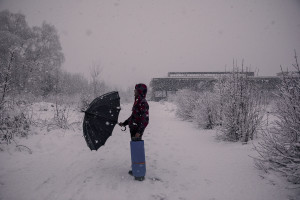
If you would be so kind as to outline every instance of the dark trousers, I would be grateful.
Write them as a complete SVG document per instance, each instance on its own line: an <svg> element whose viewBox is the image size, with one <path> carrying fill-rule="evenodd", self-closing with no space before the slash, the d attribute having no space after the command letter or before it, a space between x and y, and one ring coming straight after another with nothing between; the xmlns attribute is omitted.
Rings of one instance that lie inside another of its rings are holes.
<svg viewBox="0 0 300 200"><path fill-rule="evenodd" d="M142 140L142 135L140 132L140 137L135 137L135 135L137 132L137 130L135 129L130 129L131 139L133 141L137 141Z"/></svg>

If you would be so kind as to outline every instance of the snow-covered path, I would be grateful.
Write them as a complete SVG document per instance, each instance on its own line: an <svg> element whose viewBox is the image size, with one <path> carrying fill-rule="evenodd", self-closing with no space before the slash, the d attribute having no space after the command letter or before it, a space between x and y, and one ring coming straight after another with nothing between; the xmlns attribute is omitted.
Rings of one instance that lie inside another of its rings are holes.
<svg viewBox="0 0 300 200"><path fill-rule="evenodd" d="M117 125L111 138L110 137L105 146L100 148L97 152L92 152L88 149L80 131L74 132L70 130L65 132L60 130L32 136L21 143L31 147L33 154L29 154L25 152L0 152L0 200L107 200L130 199L185 200L282 200L287 199L290 192L276 184L272 184L268 181L260 178L258 170L254 169L253 160L247 155L256 153L251 150L252 146L222 142L217 142L214 138L215 131L199 130L190 123L181 121L175 117L172 104L166 104L150 102L150 123L144 134L146 157L147 174L144 182L135 181L127 173L130 167L129 131L123 133ZM118 120L122 121L130 115L130 105L125 105Z"/></svg>

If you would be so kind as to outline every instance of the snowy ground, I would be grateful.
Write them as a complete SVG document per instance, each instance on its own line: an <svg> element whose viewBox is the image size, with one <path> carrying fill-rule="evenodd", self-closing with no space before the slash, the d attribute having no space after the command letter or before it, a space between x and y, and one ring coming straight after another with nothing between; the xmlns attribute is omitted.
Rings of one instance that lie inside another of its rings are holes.
<svg viewBox="0 0 300 200"><path fill-rule="evenodd" d="M286 189L286 183L272 176L266 179L262 179L258 170L254 168L253 160L247 155L255 155L251 144L243 145L236 143L219 142L214 139L215 131L197 129L192 123L181 121L175 117L175 107L169 103L160 103L150 102L150 123L144 134L147 168L146 180L142 182L135 181L127 173L130 167L129 131L122 132L117 125L114 130L113 136L109 138L105 146L100 148L97 152L89 150L80 131L54 129L48 132L44 129L38 134L32 135L27 139L19 140L20 144L30 147L33 153L31 154L24 150L20 153L12 148L8 151L0 153L0 200L114 200L122 199L155 200L186 200L274 200L297 199L295 190ZM119 120L123 122L130 114L130 105L123 105ZM37 112L43 113L44 108L39 108ZM39 113L35 116L43 117Z"/></svg>

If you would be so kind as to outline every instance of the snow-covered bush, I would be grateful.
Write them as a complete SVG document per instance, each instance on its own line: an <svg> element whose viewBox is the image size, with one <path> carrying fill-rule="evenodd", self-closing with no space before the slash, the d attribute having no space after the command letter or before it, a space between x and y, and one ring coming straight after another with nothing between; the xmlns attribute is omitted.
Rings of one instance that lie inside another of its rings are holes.
<svg viewBox="0 0 300 200"><path fill-rule="evenodd" d="M192 120L194 116L193 112L195 108L197 102L200 96L200 95L198 92L186 89L184 89L177 92L175 102L177 106L177 108L176 115L185 120Z"/></svg>
<svg viewBox="0 0 300 200"><path fill-rule="evenodd" d="M217 125L220 125L220 104L219 97L216 93L208 92L203 92L205 93L200 93L200 94L199 98L195 101L195 107L192 112L193 118L196 123L203 127L207 129L211 129Z"/></svg>
<svg viewBox="0 0 300 200"><path fill-rule="evenodd" d="M80 101L78 106L81 111L85 111L86 110L93 99L92 100L92 95L87 93L82 93L80 97Z"/></svg>
<svg viewBox="0 0 300 200"><path fill-rule="evenodd" d="M8 99L5 104L4 103L0 111L0 144L10 144L12 140L13 141L16 136L25 137L29 134L30 126L32 122L30 112L30 108L24 101L20 102L14 102L9 99Z"/></svg>
<svg viewBox="0 0 300 200"><path fill-rule="evenodd" d="M263 120L262 120L264 113L264 108L263 99L260 92L246 74L241 73L237 70L235 70L228 76L220 78L216 86L215 93L219 95L220 101L221 123L222 125L220 129L223 139L233 141L239 141L248 142L249 139L253 139L259 129L261 128Z"/></svg>
<svg viewBox="0 0 300 200"><path fill-rule="evenodd" d="M55 109L54 118L53 118L55 122L58 127L64 129L68 129L68 119L69 115L70 105L63 104L61 105L56 102L55 107Z"/></svg>
<svg viewBox="0 0 300 200"><path fill-rule="evenodd" d="M300 184L300 103L300 68L298 63L296 53L295 55L296 63L294 66L296 69L296 73L282 73L282 81L279 90L275 110L276 120L272 127L264 131L262 135L262 141L257 145L256 149L259 153L261 157L256 160L259 166L265 170L272 169L281 172L288 177L288 180L294 183Z"/></svg>
<svg viewBox="0 0 300 200"><path fill-rule="evenodd" d="M71 105L70 104L65 102L63 98L59 96L57 96L56 99L53 112L53 117L51 121L47 123L47 130L49 131L52 129L59 128L64 129L68 129L70 128L69 115Z"/></svg>

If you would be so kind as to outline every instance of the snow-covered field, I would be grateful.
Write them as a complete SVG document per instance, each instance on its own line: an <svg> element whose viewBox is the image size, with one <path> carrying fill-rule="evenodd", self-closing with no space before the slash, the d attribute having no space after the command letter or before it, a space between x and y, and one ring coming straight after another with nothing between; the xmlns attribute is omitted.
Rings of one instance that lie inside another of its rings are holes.
<svg viewBox="0 0 300 200"><path fill-rule="evenodd" d="M257 155L250 144L244 145L237 143L220 142L215 139L215 130L201 130L189 122L181 121L175 117L175 106L170 103L164 103L150 102L150 123L144 134L147 168L146 180L142 182L136 181L127 173L130 168L129 130L122 132L119 126L115 127L113 134L108 140L105 146L96 151L91 152L87 146L80 130L68 130L54 129L48 132L44 129L35 131L39 133L31 135L26 139L18 140L19 144L25 145L31 148L32 154L25 150L21 151L16 151L12 148L0 153L0 200L104 200L133 199L182 200L273 200L300 199L295 190L286 189L287 183L277 177L269 175L264 179L260 176L261 172L254 167L253 159L249 155ZM122 105L119 121L125 120L130 114L131 105ZM46 105L42 105L35 110L35 116L41 118L49 114L50 110L44 109ZM82 112L72 118L80 119Z"/></svg>

